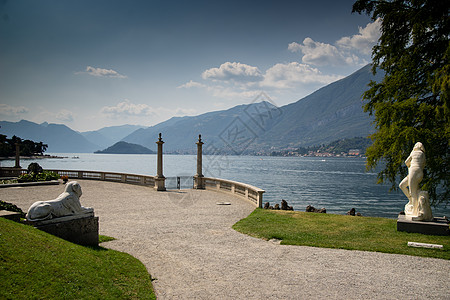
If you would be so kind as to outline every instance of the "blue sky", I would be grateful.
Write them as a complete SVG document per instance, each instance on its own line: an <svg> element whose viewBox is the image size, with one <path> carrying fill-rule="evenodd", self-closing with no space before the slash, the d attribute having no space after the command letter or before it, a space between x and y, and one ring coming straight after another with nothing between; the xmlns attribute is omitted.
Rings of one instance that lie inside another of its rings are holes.
<svg viewBox="0 0 450 300"><path fill-rule="evenodd" d="M78 131L94 130L107 126L128 124L153 125L174 116L195 115L210 111L230 108L236 105L250 103L263 91L278 106L294 102L323 86L348 75L370 62L370 50L379 36L379 25L368 17L351 13L353 1L282 1L130 1L0 0L0 119L10 121L25 119L36 122L63 123Z"/></svg>

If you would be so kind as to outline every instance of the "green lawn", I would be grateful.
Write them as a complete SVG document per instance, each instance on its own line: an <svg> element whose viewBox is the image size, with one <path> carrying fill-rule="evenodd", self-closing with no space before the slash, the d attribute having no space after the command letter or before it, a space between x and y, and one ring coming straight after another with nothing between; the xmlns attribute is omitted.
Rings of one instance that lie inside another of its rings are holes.
<svg viewBox="0 0 450 300"><path fill-rule="evenodd" d="M151 278L143 264L131 255L101 247L85 247L71 243L31 227L0 218L0 299L156 299L151 282ZM100 240L108 240L107 237L102 236Z"/></svg>
<svg viewBox="0 0 450 300"><path fill-rule="evenodd" d="M258 208L251 215L235 224L233 228L238 231L252 236L269 240L274 238L281 240L284 245L299 245L329 248L338 248L354 250L371 251L450 259L450 236L433 236L414 233L398 232L396 228L396 220L384 218L366 217L359 217L343 215L325 214L300 212L267 210ZM439 244L444 246L444 250L407 247L407 242L414 242Z"/></svg>

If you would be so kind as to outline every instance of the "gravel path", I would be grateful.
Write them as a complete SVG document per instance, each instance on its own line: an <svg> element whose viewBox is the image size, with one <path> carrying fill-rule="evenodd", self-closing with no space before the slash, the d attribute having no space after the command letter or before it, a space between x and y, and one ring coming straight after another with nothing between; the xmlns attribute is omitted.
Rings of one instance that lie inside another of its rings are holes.
<svg viewBox="0 0 450 300"><path fill-rule="evenodd" d="M214 191L184 190L180 191L156 192L147 187L105 182L79 180L83 190L82 205L94 207L100 223L100 234L112 236L118 239L102 245L109 248L130 253L144 263L150 273L156 279L153 283L159 299L317 299L321 298L342 299L450 299L450 261L401 255L295 246L285 246L247 236L231 229L232 225L249 214L255 208L252 204L241 198ZM63 191L63 186L48 186L0 189L0 199L17 205L25 211L35 201L53 199ZM230 202L232 205L217 205L216 202Z"/></svg>

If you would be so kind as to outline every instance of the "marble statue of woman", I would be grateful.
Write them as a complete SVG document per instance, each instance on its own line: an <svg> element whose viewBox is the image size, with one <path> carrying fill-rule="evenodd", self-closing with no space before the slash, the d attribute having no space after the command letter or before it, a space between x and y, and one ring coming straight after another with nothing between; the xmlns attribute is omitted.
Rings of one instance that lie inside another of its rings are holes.
<svg viewBox="0 0 450 300"><path fill-rule="evenodd" d="M405 207L405 215L410 217L414 220L422 220L427 221L433 218L431 214L431 210L428 199L428 193L420 191L419 185L423 178L423 170L426 164L425 149L421 142L417 142L409 156L406 160L405 163L408 168L408 175L403 179L399 185L400 188L409 200ZM424 201L423 197L427 197Z"/></svg>

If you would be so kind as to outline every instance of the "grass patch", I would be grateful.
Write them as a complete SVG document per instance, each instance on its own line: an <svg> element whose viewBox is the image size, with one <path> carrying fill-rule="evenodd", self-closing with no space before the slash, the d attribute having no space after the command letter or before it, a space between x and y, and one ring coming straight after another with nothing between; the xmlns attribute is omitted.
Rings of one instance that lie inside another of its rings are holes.
<svg viewBox="0 0 450 300"><path fill-rule="evenodd" d="M99 235L99 243L107 242L115 240L115 238L113 237L105 236L103 235Z"/></svg>
<svg viewBox="0 0 450 300"><path fill-rule="evenodd" d="M450 236L432 236L415 233L397 232L396 227L396 220L384 218L368 217L359 217L343 215L267 210L258 208L246 218L233 225L233 229L252 236L269 240L274 238L282 240L282 244L289 245L298 245L318 247L393 253L436 258L450 259ZM413 248L406 245L408 241L444 245L444 250L436 249Z"/></svg>
<svg viewBox="0 0 450 300"><path fill-rule="evenodd" d="M131 255L101 247L85 247L71 243L31 227L0 218L0 299L87 299L156 299L151 282L151 277L142 263ZM105 240L110 237L101 237Z"/></svg>

